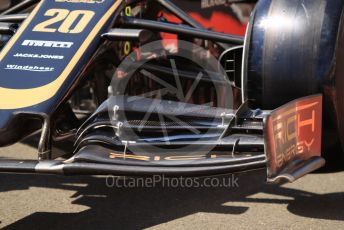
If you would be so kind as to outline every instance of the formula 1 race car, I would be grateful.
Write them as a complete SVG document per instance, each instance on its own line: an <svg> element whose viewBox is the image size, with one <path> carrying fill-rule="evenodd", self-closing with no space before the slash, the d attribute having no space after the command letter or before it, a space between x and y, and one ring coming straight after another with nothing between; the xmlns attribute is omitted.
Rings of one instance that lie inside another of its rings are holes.
<svg viewBox="0 0 344 230"><path fill-rule="evenodd" d="M344 4L342 0L226 0L220 1L196 0L23 0L19 1L3 1L0 6L0 146L7 146L33 135L40 135L37 160L0 160L0 172L78 175L83 174L102 175L150 176L154 175L177 176L209 176L267 168L267 181L273 183L286 180L291 182L323 166L325 162L321 152L338 142L344 144L344 46L344 19L343 14ZM54 145L62 143L66 148L62 156L52 151Z"/></svg>

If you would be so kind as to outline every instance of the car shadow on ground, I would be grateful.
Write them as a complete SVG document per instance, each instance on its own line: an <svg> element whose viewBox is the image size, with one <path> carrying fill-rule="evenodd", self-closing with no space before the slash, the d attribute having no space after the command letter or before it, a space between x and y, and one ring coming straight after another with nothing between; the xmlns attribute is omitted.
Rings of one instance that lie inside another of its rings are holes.
<svg viewBox="0 0 344 230"><path fill-rule="evenodd" d="M87 229L113 229L117 227L124 229L138 229L150 227L200 212L239 215L248 211L249 207L245 206L242 202L273 203L282 203L287 204L287 208L291 213L305 217L335 220L344 220L343 205L344 207L344 193L318 194L263 183L265 178L264 171L249 172L239 176L239 188L164 188L160 185L154 188L110 188L106 186L105 178L93 177L70 177L35 175L20 175L0 174L0 192L19 190L25 190L31 187L44 187L75 191L73 204L83 205L90 208L78 213L64 213L36 212L6 227L5 229L53 229L57 226L61 229ZM260 199L250 197L257 193L263 193L281 195L290 199ZM86 184L86 186L77 186L81 184ZM238 206L237 202L241 202Z"/></svg>

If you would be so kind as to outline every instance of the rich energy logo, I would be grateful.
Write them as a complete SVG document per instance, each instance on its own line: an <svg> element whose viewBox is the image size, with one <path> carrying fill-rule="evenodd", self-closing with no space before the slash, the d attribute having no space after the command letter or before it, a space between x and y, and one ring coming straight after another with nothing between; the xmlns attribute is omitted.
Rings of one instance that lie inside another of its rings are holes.
<svg viewBox="0 0 344 230"><path fill-rule="evenodd" d="M318 109L319 103L315 102L306 105L297 107L277 115L272 121L273 125L273 131L274 139L276 150L276 156L277 166L280 167L291 160L304 155L312 152L315 148L316 143L315 142L316 135L321 135L319 131L318 122L320 118Z"/></svg>
<svg viewBox="0 0 344 230"><path fill-rule="evenodd" d="M12 65L8 64L5 69L10 70L28 71L33 72L53 72L54 70L54 68L53 67L49 67L33 66L26 66L16 65Z"/></svg>
<svg viewBox="0 0 344 230"><path fill-rule="evenodd" d="M25 58L43 59L49 59L60 60L64 59L64 56L56 55L51 55L37 54L21 53L15 53L17 54L13 55L14 57Z"/></svg>
<svg viewBox="0 0 344 230"><path fill-rule="evenodd" d="M136 155L131 154L115 153L110 153L109 156L110 159L125 159L143 161L182 161L201 160L206 159L209 157L205 155L198 155L180 156L175 156L177 155L169 156L157 156L159 155L154 156L140 155L134 154ZM212 154L209 156L213 159L220 158L227 158L232 156L230 155L220 155Z"/></svg>
<svg viewBox="0 0 344 230"><path fill-rule="evenodd" d="M33 40L24 40L22 44L22 46L26 46L41 47L61 48L65 48L67 49L72 47L74 43L72 42L67 42L55 41L51 41Z"/></svg>

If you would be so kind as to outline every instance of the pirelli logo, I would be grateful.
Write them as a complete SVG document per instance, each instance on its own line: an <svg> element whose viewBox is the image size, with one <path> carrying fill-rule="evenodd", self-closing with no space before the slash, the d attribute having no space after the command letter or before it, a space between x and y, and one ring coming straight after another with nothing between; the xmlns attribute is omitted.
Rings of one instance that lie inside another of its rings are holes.
<svg viewBox="0 0 344 230"><path fill-rule="evenodd" d="M58 48L62 48L67 49L72 47L74 43L73 42L69 42L53 41L35 40L24 40L22 44L22 46L40 47L45 47Z"/></svg>

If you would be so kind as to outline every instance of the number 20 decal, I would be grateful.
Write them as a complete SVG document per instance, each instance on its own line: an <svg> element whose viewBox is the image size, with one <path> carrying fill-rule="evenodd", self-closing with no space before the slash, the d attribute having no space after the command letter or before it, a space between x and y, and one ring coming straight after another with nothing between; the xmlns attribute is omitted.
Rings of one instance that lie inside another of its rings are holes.
<svg viewBox="0 0 344 230"><path fill-rule="evenodd" d="M41 23L40 23L34 27L33 31L38 32L42 32L53 33L57 31L61 33L66 33L77 34L82 32L86 27L93 17L95 13L92 11L84 10L80 10L70 11L66 9L50 9L43 15L53 17ZM63 21L62 23L58 28L54 28L53 24ZM72 27L75 23L75 25L72 29Z"/></svg>

